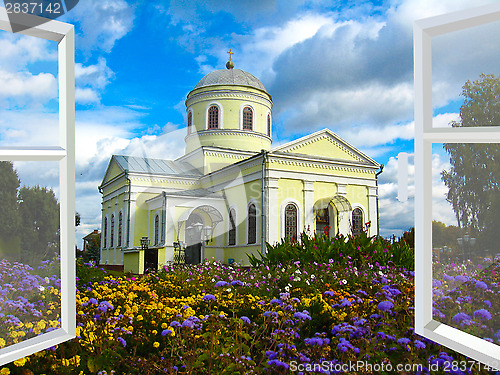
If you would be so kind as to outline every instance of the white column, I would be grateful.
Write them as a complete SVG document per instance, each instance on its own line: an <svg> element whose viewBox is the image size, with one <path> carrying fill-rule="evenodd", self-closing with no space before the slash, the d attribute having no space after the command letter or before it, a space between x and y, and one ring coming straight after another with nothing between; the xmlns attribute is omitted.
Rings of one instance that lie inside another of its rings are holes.
<svg viewBox="0 0 500 375"><path fill-rule="evenodd" d="M369 234L370 236L379 234L377 232L378 224L377 207L378 187L368 187L368 205L369 217L365 219L365 223L366 222L370 221L371 223L369 230Z"/></svg>
<svg viewBox="0 0 500 375"><path fill-rule="evenodd" d="M268 242L272 245L279 241L281 237L280 232L279 219L279 214L278 187L278 178L268 178L268 211L267 215L268 237Z"/></svg>
<svg viewBox="0 0 500 375"><path fill-rule="evenodd" d="M339 231L341 234L348 235L349 233L349 217L351 213L350 211L339 212L339 221L338 225L339 227ZM347 196L347 184L340 184L336 185L338 186L337 194L346 198L347 199L346 194Z"/></svg>
<svg viewBox="0 0 500 375"><path fill-rule="evenodd" d="M135 220L135 219L136 197L137 193L132 192L130 195L130 201L128 206L130 207L130 212L129 216L130 220L129 225L129 232L128 234L129 238L129 248L135 247L134 246L134 240Z"/></svg>
<svg viewBox="0 0 500 375"><path fill-rule="evenodd" d="M304 188L303 186L304 198L304 228L305 230L309 229L312 234L315 230L314 225L314 181L303 180ZM299 228L299 232L303 229Z"/></svg>

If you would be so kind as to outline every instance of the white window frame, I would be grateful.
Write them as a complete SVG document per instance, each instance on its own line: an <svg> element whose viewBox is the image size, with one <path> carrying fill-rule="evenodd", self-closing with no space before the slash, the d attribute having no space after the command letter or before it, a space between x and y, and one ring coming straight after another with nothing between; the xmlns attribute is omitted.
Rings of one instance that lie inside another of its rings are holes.
<svg viewBox="0 0 500 375"><path fill-rule="evenodd" d="M7 347L0 349L0 366L69 340L76 337L76 302L75 241L75 103L74 54L74 26L69 24L53 20L49 21L43 18L28 14L7 14L6 9L0 6L0 30L12 32L12 23L25 28L20 33L26 35L54 41L58 43L59 114L59 141L53 143L60 145L51 147L0 147L0 161L59 161L60 204L61 308L61 328L52 331Z"/></svg>
<svg viewBox="0 0 500 375"><path fill-rule="evenodd" d="M301 233L301 228L303 228L302 211L302 206L298 200L292 198L288 198L283 201L280 206L280 227L281 231L280 236L280 240L285 239L285 209L288 204L292 204L296 206L297 210L297 236L299 237Z"/></svg>
<svg viewBox="0 0 500 375"><path fill-rule="evenodd" d="M415 121L415 234L415 325L415 332L425 337L496 369L500 371L500 346L437 321L433 320L432 261L432 143L500 143L500 127L458 128L433 128L432 91L432 38L441 35L493 22L500 20L500 3L490 5L415 21L414 26Z"/></svg>

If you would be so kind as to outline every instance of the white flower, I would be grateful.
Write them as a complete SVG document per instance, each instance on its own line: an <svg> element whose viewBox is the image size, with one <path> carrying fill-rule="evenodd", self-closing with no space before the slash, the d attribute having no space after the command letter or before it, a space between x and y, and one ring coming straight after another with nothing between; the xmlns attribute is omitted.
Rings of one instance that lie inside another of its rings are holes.
<svg viewBox="0 0 500 375"><path fill-rule="evenodd" d="M51 283L50 282L50 281L49 277L45 277L44 279L47 284Z"/></svg>
<svg viewBox="0 0 500 375"><path fill-rule="evenodd" d="M37 288L41 291L44 291L45 289L45 287L41 286L40 286Z"/></svg>
<svg viewBox="0 0 500 375"><path fill-rule="evenodd" d="M296 273L301 274L301 272L298 268L295 272Z"/></svg>
<svg viewBox="0 0 500 375"><path fill-rule="evenodd" d="M232 289L231 288L227 288L226 290L227 292L231 292Z"/></svg>
<svg viewBox="0 0 500 375"><path fill-rule="evenodd" d="M296 281L301 281L301 278L300 277L296 277L295 280Z"/></svg>
<svg viewBox="0 0 500 375"><path fill-rule="evenodd" d="M347 284L347 280L343 279L341 282L344 284Z"/></svg>
<svg viewBox="0 0 500 375"><path fill-rule="evenodd" d="M311 279L314 279L315 277L315 275L313 273L311 276Z"/></svg>
<svg viewBox="0 0 500 375"><path fill-rule="evenodd" d="M307 279L306 284L309 285L310 285L310 283Z"/></svg>

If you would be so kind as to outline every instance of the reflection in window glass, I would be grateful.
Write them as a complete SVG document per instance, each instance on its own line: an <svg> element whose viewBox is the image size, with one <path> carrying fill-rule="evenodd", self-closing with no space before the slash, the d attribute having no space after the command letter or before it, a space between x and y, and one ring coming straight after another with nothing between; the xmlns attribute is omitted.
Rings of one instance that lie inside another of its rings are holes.
<svg viewBox="0 0 500 375"><path fill-rule="evenodd" d="M500 169L493 161L500 156L500 144L454 143L453 144L433 144L433 194L434 200L432 205L433 289L434 319L482 338L486 338L499 342L500 317L496 313L500 308L500 260L498 242L498 221L500 213Z"/></svg>
<svg viewBox="0 0 500 375"><path fill-rule="evenodd" d="M36 336L58 327L61 316L60 281L60 212L58 198L58 162L13 162L0 161L0 195L2 202L2 209L0 213L0 338L8 346ZM47 182L51 182L51 186L45 186ZM37 169L37 174L32 172Z"/></svg>

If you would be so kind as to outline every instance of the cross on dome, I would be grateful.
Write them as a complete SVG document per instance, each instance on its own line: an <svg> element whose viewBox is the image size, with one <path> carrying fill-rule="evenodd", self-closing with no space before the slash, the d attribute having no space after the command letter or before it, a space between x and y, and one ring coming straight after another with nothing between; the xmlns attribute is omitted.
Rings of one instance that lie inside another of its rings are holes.
<svg viewBox="0 0 500 375"><path fill-rule="evenodd" d="M229 54L229 60L226 64L226 68L229 69L233 69L234 67L234 62L232 62L232 54L234 54L234 51L233 53L231 47L230 49L227 53Z"/></svg>

